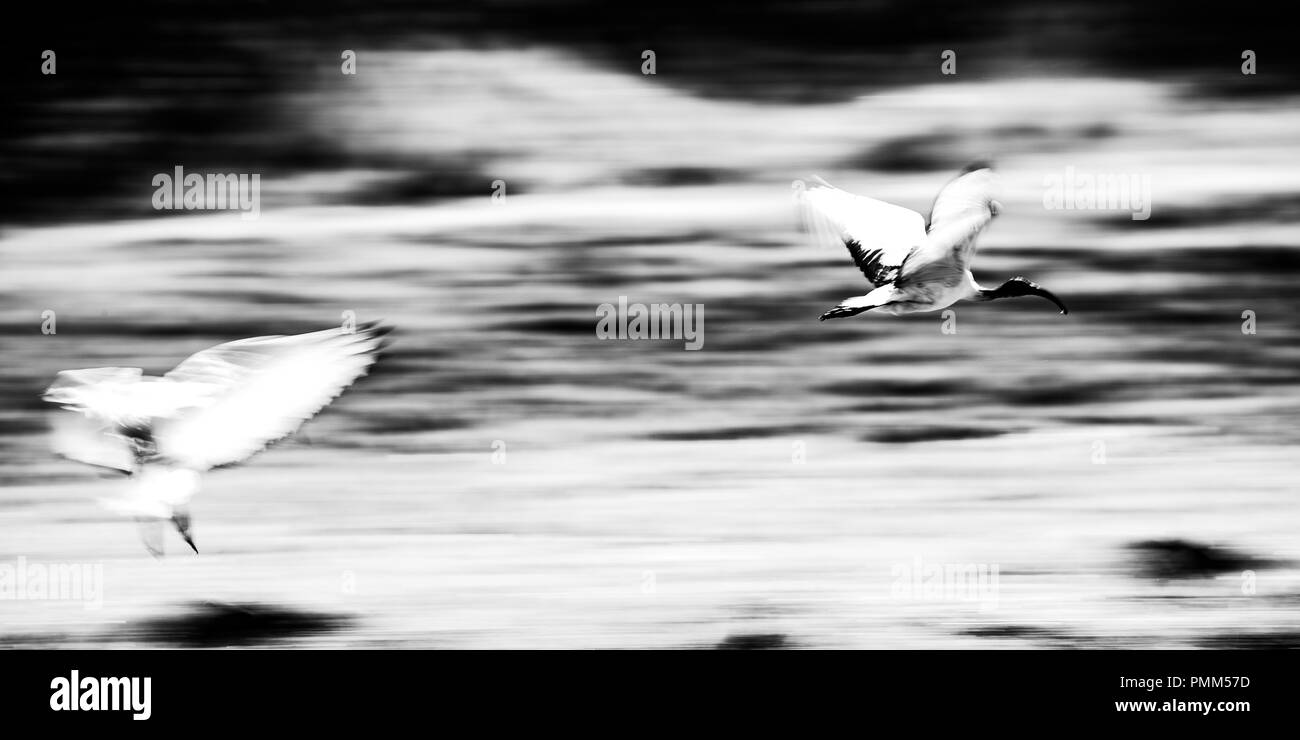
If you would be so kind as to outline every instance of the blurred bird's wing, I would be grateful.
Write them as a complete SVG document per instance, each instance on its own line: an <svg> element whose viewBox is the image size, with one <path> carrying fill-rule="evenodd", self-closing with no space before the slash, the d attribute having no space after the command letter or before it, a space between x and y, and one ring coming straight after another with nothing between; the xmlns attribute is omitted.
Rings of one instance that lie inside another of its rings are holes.
<svg viewBox="0 0 1300 740"><path fill-rule="evenodd" d="M97 386L107 383L127 383L139 380L142 376L143 372L141 368L124 367L99 367L71 370L64 370L57 373L56 378L47 391L47 393L59 388L72 387Z"/></svg>
<svg viewBox="0 0 1300 740"><path fill-rule="evenodd" d="M51 435L51 446L56 454L75 461L98 467L130 473L134 471L136 464L135 453L127 440L102 423L83 414L54 412L50 417Z"/></svg>
<svg viewBox="0 0 1300 740"><path fill-rule="evenodd" d="M946 185L939 193L931 211L927 244L915 254L903 274L911 281L926 279L925 273L965 273L974 255L976 238L992 219L996 192L996 179L991 169L981 168L963 174Z"/></svg>
<svg viewBox="0 0 1300 740"><path fill-rule="evenodd" d="M376 324L359 325L354 332L335 329L299 335L258 337L223 344L193 355L164 376L164 381L182 384L207 399L201 404L155 423L154 438L159 456L175 465L199 471L239 462L291 433L369 371L389 329Z"/></svg>
<svg viewBox="0 0 1300 740"><path fill-rule="evenodd" d="M829 185L818 177L814 179L797 195L806 230L820 243L837 243L846 246L855 263L871 283L877 287L893 282L911 251L926 241L924 218L917 212L868 197L854 195Z"/></svg>
<svg viewBox="0 0 1300 740"><path fill-rule="evenodd" d="M43 400L57 404L64 409L76 412L110 425L129 423L134 420L134 411L129 392L141 382L143 374L141 368L113 367L102 367L60 371L42 396Z"/></svg>

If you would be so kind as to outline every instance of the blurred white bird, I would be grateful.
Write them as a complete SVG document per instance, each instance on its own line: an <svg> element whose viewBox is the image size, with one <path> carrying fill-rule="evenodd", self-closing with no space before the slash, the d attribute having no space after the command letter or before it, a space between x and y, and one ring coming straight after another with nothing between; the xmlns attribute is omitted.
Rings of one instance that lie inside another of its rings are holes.
<svg viewBox="0 0 1300 740"><path fill-rule="evenodd" d="M144 376L141 369L113 367L61 371L42 398L74 413L56 415L51 424L54 452L80 462L121 471L136 479L123 498L100 500L113 511L138 519L146 547L155 555L162 555L163 523L169 520L195 552L188 503L197 491L201 472L239 463L292 433L371 368L391 327L370 322L350 330L339 328L291 336L265 336L225 343L197 353L160 378Z"/></svg>
<svg viewBox="0 0 1300 740"><path fill-rule="evenodd" d="M974 255L976 238L1002 207L994 198L995 177L989 168L968 169L941 190L932 208L928 230L921 214L905 208L840 190L817 178L797 194L807 231L822 241L845 244L855 263L875 289L864 295L848 298L822 315L820 320L852 316L875 308L894 315L942 309L960 300L984 301L1031 295L1049 299L1065 314L1069 311L1055 295L1022 277L1011 278L995 289L982 288L968 269Z"/></svg>

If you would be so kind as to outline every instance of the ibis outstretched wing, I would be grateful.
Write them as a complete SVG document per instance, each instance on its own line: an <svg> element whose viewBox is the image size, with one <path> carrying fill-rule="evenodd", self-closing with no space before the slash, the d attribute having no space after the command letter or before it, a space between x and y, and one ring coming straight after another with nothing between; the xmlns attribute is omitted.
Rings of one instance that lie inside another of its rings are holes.
<svg viewBox="0 0 1300 740"><path fill-rule="evenodd" d="M241 461L290 434L370 370L382 346L387 327L371 324L357 327L353 332L335 329L299 335L259 337L226 343L193 355L164 376L165 381L184 385L205 400L194 407L155 422L154 437L159 456L173 464L194 470L204 470Z"/></svg>
<svg viewBox="0 0 1300 740"><path fill-rule="evenodd" d="M863 196L857 196L829 185L819 178L814 178L798 195L806 230L820 243L838 243L846 246L855 263L871 283L878 287L892 282L910 253L926 241L924 220L921 214L906 208Z"/></svg>
<svg viewBox="0 0 1300 740"><path fill-rule="evenodd" d="M992 169L982 168L967 172L947 184L939 193L932 208L928 230L928 244L917 256L916 268L920 268L929 263L951 262L960 271L967 270L974 255L976 239L993 218L996 192L996 179Z"/></svg>

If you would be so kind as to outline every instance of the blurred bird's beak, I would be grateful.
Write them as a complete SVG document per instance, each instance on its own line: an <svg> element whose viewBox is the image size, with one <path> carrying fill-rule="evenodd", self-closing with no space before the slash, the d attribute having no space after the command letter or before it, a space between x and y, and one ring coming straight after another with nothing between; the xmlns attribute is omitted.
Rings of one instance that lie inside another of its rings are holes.
<svg viewBox="0 0 1300 740"><path fill-rule="evenodd" d="M1062 301L1049 291L1040 287L1035 286L1034 294L1035 294L1052 302L1059 308L1062 315L1066 315L1069 313L1068 309Z"/></svg>
<svg viewBox="0 0 1300 740"><path fill-rule="evenodd" d="M183 512L179 512L173 516L172 522L183 539L197 555L198 551L192 537L191 519L187 510Z"/></svg>

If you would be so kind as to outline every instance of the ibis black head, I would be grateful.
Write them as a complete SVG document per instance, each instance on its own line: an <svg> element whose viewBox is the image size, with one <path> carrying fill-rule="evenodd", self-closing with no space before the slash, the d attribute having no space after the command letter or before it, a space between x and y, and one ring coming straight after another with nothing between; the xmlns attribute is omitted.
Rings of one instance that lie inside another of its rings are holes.
<svg viewBox="0 0 1300 740"><path fill-rule="evenodd" d="M990 290L980 290L983 300L994 300L1002 298L1029 296L1037 296L1048 300L1055 304L1063 315L1068 314L1068 309L1060 299L1049 291L1023 277L1015 277L1008 280L996 289Z"/></svg>

